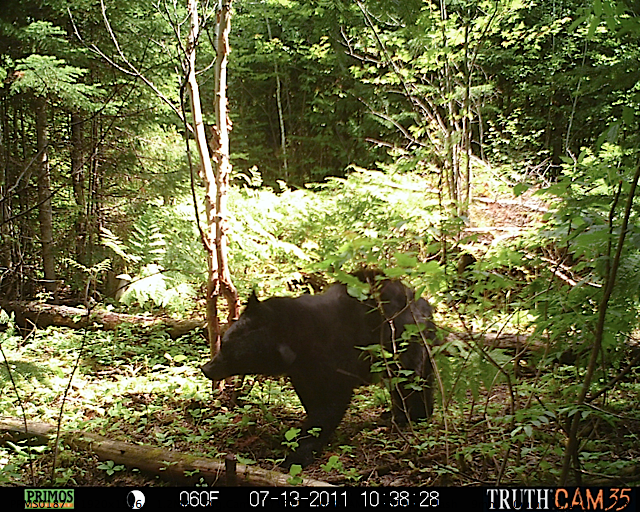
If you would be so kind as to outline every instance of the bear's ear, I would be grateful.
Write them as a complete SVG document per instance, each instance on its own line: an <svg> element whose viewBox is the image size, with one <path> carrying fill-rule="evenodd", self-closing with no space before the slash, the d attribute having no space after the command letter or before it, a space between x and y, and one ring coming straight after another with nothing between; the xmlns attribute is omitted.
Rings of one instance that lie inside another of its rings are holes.
<svg viewBox="0 0 640 512"><path fill-rule="evenodd" d="M255 290L251 290L253 291L249 297L247 304L247 309L254 307L260 303L260 302L256 294Z"/></svg>

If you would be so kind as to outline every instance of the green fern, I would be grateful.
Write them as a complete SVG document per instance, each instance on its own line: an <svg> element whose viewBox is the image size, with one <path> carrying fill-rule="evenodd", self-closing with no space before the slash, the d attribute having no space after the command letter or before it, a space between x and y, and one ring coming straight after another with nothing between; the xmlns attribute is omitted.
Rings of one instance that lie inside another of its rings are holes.
<svg viewBox="0 0 640 512"><path fill-rule="evenodd" d="M161 264L166 253L166 241L160 227L152 215L146 212L133 227L131 235L128 244L130 252L134 254L138 257L141 264L146 265L153 263L157 264Z"/></svg>

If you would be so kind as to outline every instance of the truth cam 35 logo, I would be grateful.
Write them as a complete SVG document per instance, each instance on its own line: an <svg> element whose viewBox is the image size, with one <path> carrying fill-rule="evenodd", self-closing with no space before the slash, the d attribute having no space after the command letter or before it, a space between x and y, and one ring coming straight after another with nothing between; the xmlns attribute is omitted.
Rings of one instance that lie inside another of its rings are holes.
<svg viewBox="0 0 640 512"><path fill-rule="evenodd" d="M485 510L552 511L582 512L589 511L605 511L618 512L635 510L635 490L630 488L602 488L577 487L571 488L514 489L486 489Z"/></svg>

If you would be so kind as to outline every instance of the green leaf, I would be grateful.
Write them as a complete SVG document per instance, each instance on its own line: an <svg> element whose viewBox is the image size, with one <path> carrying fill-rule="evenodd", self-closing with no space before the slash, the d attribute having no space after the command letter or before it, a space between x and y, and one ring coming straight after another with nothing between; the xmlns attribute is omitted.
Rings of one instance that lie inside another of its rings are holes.
<svg viewBox="0 0 640 512"><path fill-rule="evenodd" d="M394 254L398 266L406 268L414 268L418 266L418 261L416 257L412 255L398 252Z"/></svg>
<svg viewBox="0 0 640 512"><path fill-rule="evenodd" d="M600 17L603 11L602 2L602 0L593 0L593 11L596 16Z"/></svg>
<svg viewBox="0 0 640 512"><path fill-rule="evenodd" d="M517 197L521 195L532 187L528 184L526 183L517 183L513 189L513 194Z"/></svg>
<svg viewBox="0 0 640 512"><path fill-rule="evenodd" d="M567 33L571 33L575 31L577 27L584 23L588 18L588 16L579 16L567 29Z"/></svg>
<svg viewBox="0 0 640 512"><path fill-rule="evenodd" d="M624 122L627 127L634 127L636 123L635 122L635 112L633 108L628 106L624 106L623 108L622 117Z"/></svg>
<svg viewBox="0 0 640 512"><path fill-rule="evenodd" d="M291 428L284 434L287 441L290 441L297 437L301 430L302 429L296 428Z"/></svg>
<svg viewBox="0 0 640 512"><path fill-rule="evenodd" d="M590 25L586 36L587 40L591 40L597 29L600 23L600 17L596 15L592 17Z"/></svg>

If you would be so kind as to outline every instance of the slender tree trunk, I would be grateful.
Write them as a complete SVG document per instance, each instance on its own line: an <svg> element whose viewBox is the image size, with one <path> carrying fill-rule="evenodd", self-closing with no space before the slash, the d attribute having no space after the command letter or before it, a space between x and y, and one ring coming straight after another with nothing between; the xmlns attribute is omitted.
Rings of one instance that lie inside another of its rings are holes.
<svg viewBox="0 0 640 512"><path fill-rule="evenodd" d="M281 82L277 58L274 58L274 71L276 79L276 100L280 130L281 150L283 161L284 180L288 179L288 162L286 138L286 133L283 113L282 102ZM268 17L265 17L269 40L272 40L272 33Z"/></svg>
<svg viewBox="0 0 640 512"><path fill-rule="evenodd" d="M200 157L201 165L206 191L205 197L208 226L211 226L211 196L215 193L213 189L215 181L208 145L207 144L198 85L196 77L196 49L199 32L199 20L197 6L197 0L188 0L191 28L188 41L187 53L188 69L187 84L193 121L194 134ZM207 253L208 275L206 311L207 326L211 349L211 356L215 355L219 346L220 331L217 313L217 295L215 287L217 280L217 259L209 230L204 232L203 241Z"/></svg>
<svg viewBox="0 0 640 512"><path fill-rule="evenodd" d="M11 149L8 118L8 101L5 97L2 102L2 109L0 113L2 130L0 137L0 266L10 270L12 266L11 249L10 242L11 238L10 234L11 226L9 221L11 204L10 199L11 195L9 191L12 182L10 169ZM0 273L0 286L3 285L3 279L4 275Z"/></svg>
<svg viewBox="0 0 640 512"><path fill-rule="evenodd" d="M88 218L87 202L85 190L84 151L84 122L80 114L76 112L72 112L70 117L71 139L71 172L74 195L78 210L75 222L76 248L76 260L87 267L88 264L87 258Z"/></svg>
<svg viewBox="0 0 640 512"><path fill-rule="evenodd" d="M101 155L100 120L100 116L94 116L91 121L89 164L88 167L89 172L87 190L88 195L87 200L87 220L89 224L87 228L87 233L88 237L87 244L88 247L93 247L95 244L94 236L98 233L103 225L103 220L101 216L101 191L100 187L102 168L100 159Z"/></svg>
<svg viewBox="0 0 640 512"><path fill-rule="evenodd" d="M200 156L205 189L205 206L207 218L207 230L203 232L203 241L207 253L208 265L207 306L206 314L211 353L212 358L218 352L220 344L220 331L217 300L222 293L228 301L230 319L238 317L239 307L236 288L232 285L227 261L226 214L226 200L230 169L226 103L226 62L228 51L228 36L230 25L230 3L221 5L218 15L218 41L215 84L216 96L216 125L214 136L216 169L213 168L205 133L198 85L196 77L196 50L199 32L199 20L197 8L197 0L189 0L188 5L191 24L187 50L188 70L187 82L193 118L193 128Z"/></svg>
<svg viewBox="0 0 640 512"><path fill-rule="evenodd" d="M221 0L220 9L218 13L216 48L217 54L215 69L215 107L217 144L215 144L214 159L216 164L215 181L216 185L215 222L215 242L217 251L218 275L219 283L228 305L228 316L229 322L239 316L239 303L237 291L232 282L228 264L228 240L227 236L228 222L227 202L231 168L229 145L229 130L230 124L227 111L227 63L230 50L229 45L229 36L231 25L231 10L232 0Z"/></svg>
<svg viewBox="0 0 640 512"><path fill-rule="evenodd" d="M464 176L460 179L463 183L461 194L459 198L458 214L461 216L468 216L471 199L471 181L472 177L471 162L471 122L472 118L471 103L471 95L472 75L471 60L469 52L469 24L465 25L465 40L464 44L465 50L465 60L463 66L464 71L465 87L463 103L462 143L462 149L464 153L465 161Z"/></svg>
<svg viewBox="0 0 640 512"><path fill-rule="evenodd" d="M47 102L45 98L35 98L37 145L39 169L38 183L37 187L38 193L39 215L41 250L45 287L47 291L55 292L57 287L56 281L53 234L53 220L51 194L51 185L50 168L48 158Z"/></svg>
<svg viewBox="0 0 640 512"><path fill-rule="evenodd" d="M582 385L576 404L576 409L584 406L595 372L597 361L605 334L606 315L610 299L613 293L625 240L628 233L629 221L632 211L637 188L640 178L640 163L638 161L628 195L615 254L605 280L603 293L598 310L598 319L595 330L591 354ZM579 441L578 432L582 414L576 410L569 423L568 433L559 485L563 486L567 485L572 461L578 460ZM614 216L615 202L611 212L611 220Z"/></svg>

